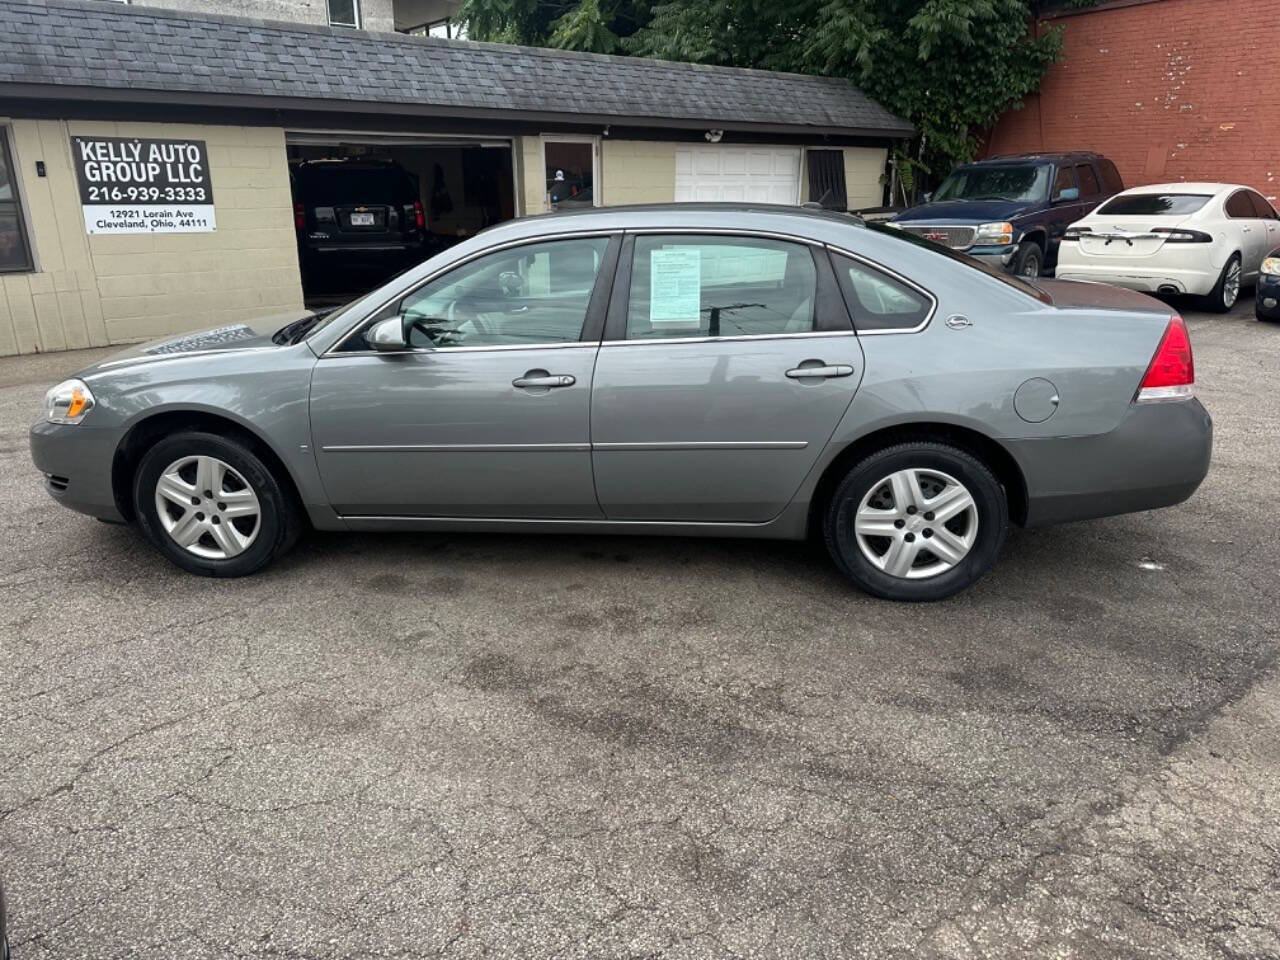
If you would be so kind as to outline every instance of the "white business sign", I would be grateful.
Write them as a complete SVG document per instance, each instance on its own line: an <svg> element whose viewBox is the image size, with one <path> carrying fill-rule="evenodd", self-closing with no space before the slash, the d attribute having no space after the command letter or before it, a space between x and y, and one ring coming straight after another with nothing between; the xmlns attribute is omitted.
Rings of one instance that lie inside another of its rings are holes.
<svg viewBox="0 0 1280 960"><path fill-rule="evenodd" d="M87 234L191 233L213 232L216 228L212 186L205 141L96 137L71 137L73 155Z"/></svg>

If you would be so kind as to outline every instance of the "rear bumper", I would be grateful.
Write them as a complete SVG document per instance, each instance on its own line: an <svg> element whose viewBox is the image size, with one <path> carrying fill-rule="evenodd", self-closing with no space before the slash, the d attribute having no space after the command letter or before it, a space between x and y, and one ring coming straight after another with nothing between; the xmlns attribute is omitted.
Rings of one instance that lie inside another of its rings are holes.
<svg viewBox="0 0 1280 960"><path fill-rule="evenodd" d="M111 474L111 468L120 437L117 431L92 427L87 422L75 425L63 425L40 421L30 428L29 439L33 462L43 475L45 490L57 501L68 508L87 515L122 523L124 519L115 502Z"/></svg>
<svg viewBox="0 0 1280 960"><path fill-rule="evenodd" d="M1160 255L1148 257L1097 257L1081 254L1074 243L1065 243L1060 246L1055 276L1060 279L1100 282L1146 293L1157 293L1163 290L1182 294L1203 295L1211 293L1218 280L1223 264L1214 265L1205 249L1169 251L1167 245ZM1182 246L1199 247L1208 245L1187 244Z"/></svg>
<svg viewBox="0 0 1280 960"><path fill-rule="evenodd" d="M1019 465L1027 485L1028 507L1026 526L1031 527L1063 522L1090 519L1175 505L1190 498L1208 473L1212 447L1212 420L1198 399L1133 405L1117 429L1102 435L1005 441L1005 445Z"/></svg>

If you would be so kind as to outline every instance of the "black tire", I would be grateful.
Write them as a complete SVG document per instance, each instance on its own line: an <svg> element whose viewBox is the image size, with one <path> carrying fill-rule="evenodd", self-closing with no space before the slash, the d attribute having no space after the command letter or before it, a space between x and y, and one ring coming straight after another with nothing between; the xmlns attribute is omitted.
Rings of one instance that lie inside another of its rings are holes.
<svg viewBox="0 0 1280 960"><path fill-rule="evenodd" d="M1039 245L1032 241L1025 241L1019 245L1011 263L1012 273L1021 277L1033 279L1039 277L1043 269L1044 263L1044 254Z"/></svg>
<svg viewBox="0 0 1280 960"><path fill-rule="evenodd" d="M930 441L913 441L882 449L852 466L834 491L824 513L824 539L837 567L862 590L878 597L901 601L936 601L951 596L977 581L993 564L1008 533L1008 506L1005 491L990 469L970 453L947 444ZM864 498L883 485L890 475L905 469L935 470L948 475L964 486L972 496L977 515L977 533L967 554L948 571L922 579L892 576L877 567L863 553L853 529L853 518Z"/></svg>
<svg viewBox="0 0 1280 960"><path fill-rule="evenodd" d="M1224 302L1224 295L1228 276L1233 265L1240 266L1241 258L1237 252L1229 258L1222 271L1212 291L1199 299L1200 306L1208 312L1221 313L1228 313L1239 301L1239 285L1236 292L1236 299L1229 305Z"/></svg>
<svg viewBox="0 0 1280 960"><path fill-rule="evenodd" d="M134 476L133 498L138 524L146 536L176 565L193 574L212 577L237 577L252 574L289 550L303 530L301 512L289 488L277 477L254 449L240 440L208 432L189 431L175 434L160 440L142 457ZM197 556L175 542L164 529L158 516L155 493L158 480L169 465L186 456L212 456L233 468L247 483L257 497L260 510L256 535L243 552L229 558L214 559Z"/></svg>

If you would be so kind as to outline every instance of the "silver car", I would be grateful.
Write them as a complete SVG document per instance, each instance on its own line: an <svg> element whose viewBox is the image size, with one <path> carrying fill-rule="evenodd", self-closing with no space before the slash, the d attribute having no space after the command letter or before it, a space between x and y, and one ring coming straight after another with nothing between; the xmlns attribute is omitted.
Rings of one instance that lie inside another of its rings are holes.
<svg viewBox="0 0 1280 960"><path fill-rule="evenodd" d="M128 349L50 390L44 417L31 430L32 455L50 493L68 507L105 520L135 522L169 559L192 573L222 577L253 573L287 550L303 530L630 533L798 539L820 533L841 572L872 595L903 600L939 600L974 582L992 565L1011 523L1034 526L1173 505L1188 498L1208 472L1211 420L1193 394L1194 372L1186 327L1167 306L1140 294L1098 285L1013 279L921 239L842 216L797 208L688 204L580 211L515 221L487 230L339 310L221 328Z"/></svg>

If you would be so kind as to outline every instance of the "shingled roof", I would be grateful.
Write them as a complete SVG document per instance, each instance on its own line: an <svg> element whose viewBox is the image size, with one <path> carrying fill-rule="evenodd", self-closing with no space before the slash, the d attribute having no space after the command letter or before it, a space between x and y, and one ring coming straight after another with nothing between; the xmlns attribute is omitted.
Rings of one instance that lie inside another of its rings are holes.
<svg viewBox="0 0 1280 960"><path fill-rule="evenodd" d="M568 122L612 122L663 126L788 129L847 135L898 137L910 135L912 126L840 79L384 33L188 13L86 0L0 0L0 96L51 96L73 99L92 90L94 99L138 97L143 90L176 102L299 103L319 100L348 110L360 104L426 109L459 116L556 115Z"/></svg>

